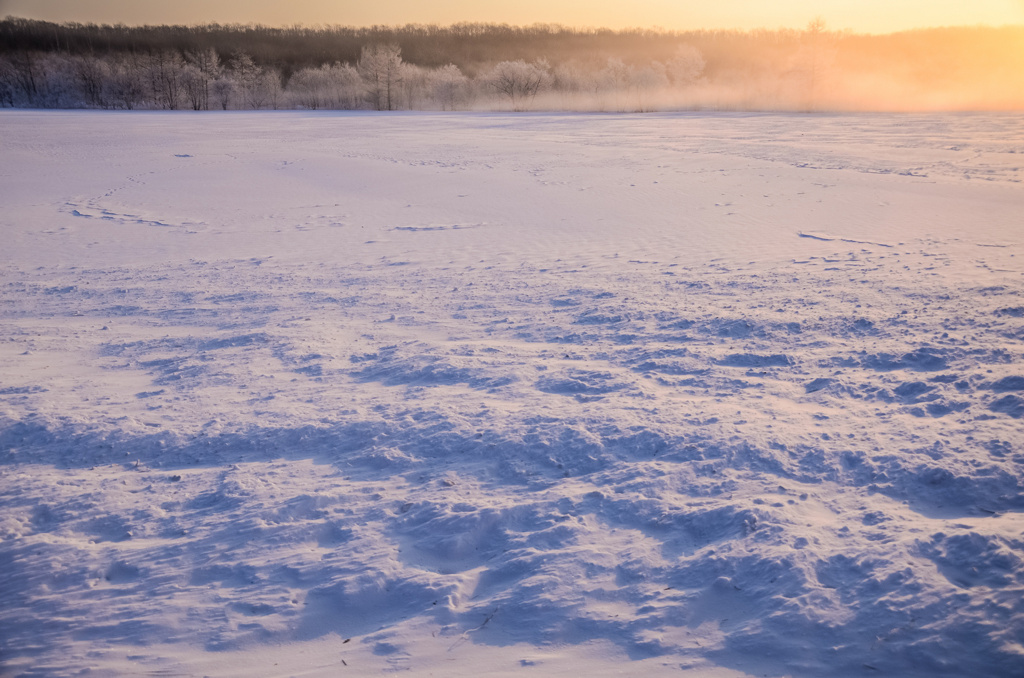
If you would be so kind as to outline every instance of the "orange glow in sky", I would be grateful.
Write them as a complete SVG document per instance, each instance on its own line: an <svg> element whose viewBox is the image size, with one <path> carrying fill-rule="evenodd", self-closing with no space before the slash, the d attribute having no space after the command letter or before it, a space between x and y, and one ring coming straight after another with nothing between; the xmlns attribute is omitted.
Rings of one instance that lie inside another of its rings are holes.
<svg viewBox="0 0 1024 678"><path fill-rule="evenodd" d="M359 26L382 24L482 22L518 24L555 23L579 27L658 27L668 29L731 28L743 29L788 27L801 28L818 15L826 20L829 29L879 33L934 26L1024 24L1024 0L777 0L770 2L763 0L527 0L431 0L291 0L177 0L169 3L144 0L0 0L0 17L8 15L53 21L141 24L257 23L274 26L328 24Z"/></svg>

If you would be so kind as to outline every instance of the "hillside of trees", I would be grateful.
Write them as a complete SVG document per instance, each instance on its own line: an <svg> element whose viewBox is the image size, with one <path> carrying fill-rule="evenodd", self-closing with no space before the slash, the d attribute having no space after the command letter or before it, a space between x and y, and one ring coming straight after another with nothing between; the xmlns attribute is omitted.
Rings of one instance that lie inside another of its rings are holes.
<svg viewBox="0 0 1024 678"><path fill-rule="evenodd" d="M525 27L477 24L359 28L330 26L275 28L249 25L145 26L58 24L10 17L0 22L0 107L143 109L338 109L513 110L550 109L632 111L671 109L771 110L1024 110L1024 27L927 29L880 36L829 31L823 21L815 20L802 30L714 31L586 30L544 25Z"/></svg>

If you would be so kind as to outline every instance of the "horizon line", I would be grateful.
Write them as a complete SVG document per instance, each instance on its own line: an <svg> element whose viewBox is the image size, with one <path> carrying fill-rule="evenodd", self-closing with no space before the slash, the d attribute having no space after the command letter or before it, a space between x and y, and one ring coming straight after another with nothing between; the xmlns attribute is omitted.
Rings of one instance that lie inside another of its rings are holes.
<svg viewBox="0 0 1024 678"><path fill-rule="evenodd" d="M525 28L546 28L566 31L623 33L640 31L664 34L706 32L746 34L762 31L775 32L791 31L800 32L807 30L807 25L822 17L811 18L803 27L788 26L745 28L706 27L692 28L668 28L661 26L627 26L616 28L604 26L586 26L572 25L556 22L536 22L528 24L518 24L503 22L464 21L445 23L410 22L402 24L379 24L361 25L334 23L296 23L285 25L277 25L258 22L146 23L131 24L124 23L61 21L6 15L1 21L17 20L53 24L66 27L79 26L142 28L183 27L187 28L224 27L264 28L277 30L316 29L391 30L422 27L437 28L451 28L463 26ZM884 32L860 31L852 29L830 29L825 18L825 33L847 36L885 36L935 30L1024 29L1024 23L1006 23L998 25L984 23L970 24L946 24L902 29Z"/></svg>

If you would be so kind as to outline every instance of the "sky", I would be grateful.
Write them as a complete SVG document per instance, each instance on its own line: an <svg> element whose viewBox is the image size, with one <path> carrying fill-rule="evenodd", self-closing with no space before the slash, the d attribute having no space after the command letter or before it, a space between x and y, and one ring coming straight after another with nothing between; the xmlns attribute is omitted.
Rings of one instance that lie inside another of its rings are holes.
<svg viewBox="0 0 1024 678"><path fill-rule="evenodd" d="M800 28L816 17L824 18L829 29L879 33L934 26L1024 24L1024 0L713 0L431 0L290 0L71 0L0 0L0 16L14 16L60 22L147 24L257 23L274 26L328 24L359 26L382 24L484 22L517 24L556 23L579 27L656 27L668 29L729 28L743 29L789 27Z"/></svg>

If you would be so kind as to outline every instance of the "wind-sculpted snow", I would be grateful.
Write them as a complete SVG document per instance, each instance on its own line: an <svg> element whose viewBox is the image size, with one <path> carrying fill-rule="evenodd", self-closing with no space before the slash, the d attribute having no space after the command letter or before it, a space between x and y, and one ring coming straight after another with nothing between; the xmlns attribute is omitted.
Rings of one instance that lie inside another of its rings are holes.
<svg viewBox="0 0 1024 678"><path fill-rule="evenodd" d="M716 256L699 256L681 245L709 235L661 220L669 193L636 212L636 231L602 226L571 182L602 182L605 154L579 141L607 125L604 119L575 117L561 142L581 153L530 157L561 189L536 182L514 209L479 171L474 198L433 166L335 206L327 194L354 177L349 159L308 160L322 171L273 199L281 216L313 203L348 214L340 234L307 237L287 215L249 224L249 189L208 187L193 197L221 215L204 222L240 234L234 242L206 233L151 236L146 223L117 222L122 242L87 246L108 231L45 234L36 211L49 200L59 230L64 194L114 182L119 173L168 168L178 152L203 157L199 148L158 135L130 154L166 144L176 153L30 190L3 216L19 255L2 261L0 429L0 630L6 671L27 675L63 675L87 668L115 673L227 674L428 672L567 675L570 671L713 675L1020 675L1024 650L1024 438L1024 325L1017 217L1022 194L958 177L931 184L896 175L873 175L869 183L781 163L767 181L760 166L678 184L714 203L730 186L799 187L826 200L819 182L852 181L844 205L882 190L899 210L922 199L998 200L971 241L956 213L929 235L891 233L892 247L799 237L805 222L776 224L762 207L745 211L750 239L706 245ZM379 127L377 153L400 158L407 139L428 141L432 129L419 118L292 118L331 137L335 126ZM367 202L397 215L446 190L454 211L469 210L497 228L401 231L438 216L373 220ZM457 155L493 153L494 171L521 174L501 143L473 135ZM281 128L267 158L315 153ZM568 200L592 223L555 210L544 228L516 227ZM768 120L796 147L801 124L829 125L815 119ZM6 117L18 143L61 145ZM694 163L733 165L716 151ZM624 202L635 186L604 186ZM251 134L266 118L237 116ZM86 115L75 120L107 130L100 116ZM634 167L637 185L659 169ZM210 153L232 142L210 136ZM164 199L166 187L136 198Z"/></svg>

